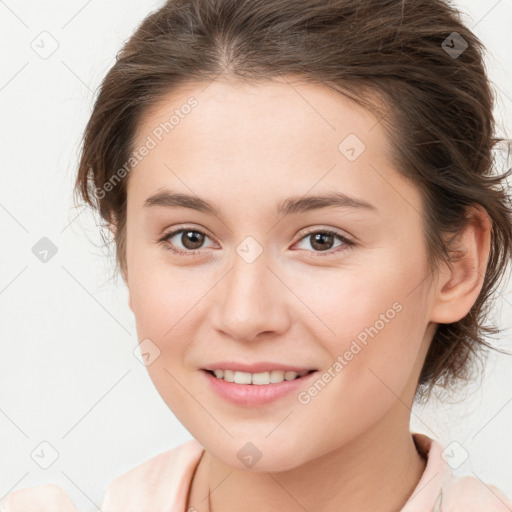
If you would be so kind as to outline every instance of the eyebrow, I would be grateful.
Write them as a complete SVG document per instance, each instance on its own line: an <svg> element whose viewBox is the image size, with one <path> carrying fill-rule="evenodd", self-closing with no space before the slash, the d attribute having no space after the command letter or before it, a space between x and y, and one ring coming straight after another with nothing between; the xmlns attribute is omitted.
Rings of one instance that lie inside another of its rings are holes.
<svg viewBox="0 0 512 512"><path fill-rule="evenodd" d="M285 216L316 210L335 207L342 208L362 209L376 212L377 208L373 205L365 201L347 195L339 192L328 192L319 195L299 196L290 197L278 204L276 209L277 214ZM145 209L155 207L177 208L175 207L187 208L214 215L223 218L218 208L211 203L197 196L181 193L177 193L167 190L162 190L148 197L145 201L143 207Z"/></svg>

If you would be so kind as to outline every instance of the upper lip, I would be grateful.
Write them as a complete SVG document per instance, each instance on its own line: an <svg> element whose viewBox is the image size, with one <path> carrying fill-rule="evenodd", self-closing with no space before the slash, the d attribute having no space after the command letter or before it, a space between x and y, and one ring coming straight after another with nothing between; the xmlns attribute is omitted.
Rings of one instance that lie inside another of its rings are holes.
<svg viewBox="0 0 512 512"><path fill-rule="evenodd" d="M296 366L282 363L268 362L260 362L249 364L240 362L228 361L219 361L221 362L216 362L202 368L203 369L212 371L216 369L230 370L251 373L260 373L274 370L293 371L299 373L305 371L315 370L314 368L303 366Z"/></svg>

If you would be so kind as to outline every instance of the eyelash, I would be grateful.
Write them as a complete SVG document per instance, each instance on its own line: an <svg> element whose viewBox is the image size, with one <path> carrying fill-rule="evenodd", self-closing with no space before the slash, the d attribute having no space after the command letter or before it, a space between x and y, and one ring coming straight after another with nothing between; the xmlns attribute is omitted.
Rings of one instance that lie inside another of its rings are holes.
<svg viewBox="0 0 512 512"><path fill-rule="evenodd" d="M301 237L297 243L310 236L316 234L323 234L332 235L338 238L343 244L337 248L326 251L312 251L315 255L314 257L320 256L321 257L329 256L351 248L356 246L357 244L335 231L327 229L321 229L308 232ZM174 249L170 244L168 240L178 234L184 232L189 231L201 234L207 236L206 233L194 228L181 227L181 228L168 233L158 240L159 243L163 244L164 248L180 256L193 257L197 257L201 256L201 249L183 251Z"/></svg>

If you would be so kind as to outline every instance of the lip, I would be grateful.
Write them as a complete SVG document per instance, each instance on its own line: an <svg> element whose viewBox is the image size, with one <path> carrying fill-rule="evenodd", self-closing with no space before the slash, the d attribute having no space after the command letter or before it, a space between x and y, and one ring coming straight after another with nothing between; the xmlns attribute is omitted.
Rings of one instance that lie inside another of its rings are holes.
<svg viewBox="0 0 512 512"><path fill-rule="evenodd" d="M291 393L308 384L312 377L319 372L316 370L302 377L287 381L265 385L243 384L232 383L216 377L204 369L201 372L208 384L218 395L236 405L248 407L256 407L271 403ZM214 367L219 369L219 366Z"/></svg>
<svg viewBox="0 0 512 512"><path fill-rule="evenodd" d="M261 362L249 364L241 362L227 361L221 361L210 364L201 369L214 371L216 369L239 371L250 373L258 373L275 370L292 371L299 373L304 371L317 370L315 368L304 366L302 367L285 364L270 362Z"/></svg>

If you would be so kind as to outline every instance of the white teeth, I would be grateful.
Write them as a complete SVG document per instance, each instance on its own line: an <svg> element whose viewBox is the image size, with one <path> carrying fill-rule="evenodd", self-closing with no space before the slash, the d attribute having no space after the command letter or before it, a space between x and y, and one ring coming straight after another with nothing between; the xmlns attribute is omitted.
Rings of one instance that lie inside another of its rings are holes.
<svg viewBox="0 0 512 512"><path fill-rule="evenodd" d="M234 378L235 383L240 384L251 384L251 379L252 375L249 373L237 371L235 371Z"/></svg>
<svg viewBox="0 0 512 512"><path fill-rule="evenodd" d="M227 381L242 384L267 385L273 383L279 383L285 381L293 380L299 376L303 376L309 372L306 370L299 373L292 371L273 370L269 372L263 372L251 374L252 373L231 370L215 369L213 371L216 377Z"/></svg>
<svg viewBox="0 0 512 512"><path fill-rule="evenodd" d="M224 377L223 375L224 380L228 381L229 382L234 382L234 374L235 372L231 370L224 370Z"/></svg>
<svg viewBox="0 0 512 512"><path fill-rule="evenodd" d="M264 385L272 383L274 381L272 381L270 372L263 372L259 373L256 373L252 375L252 384L259 385ZM280 379L275 382L279 382L282 380Z"/></svg>
<svg viewBox="0 0 512 512"><path fill-rule="evenodd" d="M286 374L282 371L276 370L274 370L270 372L270 379L269 377L270 383L278 383L283 381L284 379L284 374Z"/></svg>

